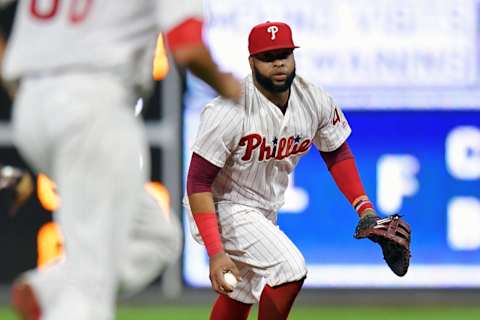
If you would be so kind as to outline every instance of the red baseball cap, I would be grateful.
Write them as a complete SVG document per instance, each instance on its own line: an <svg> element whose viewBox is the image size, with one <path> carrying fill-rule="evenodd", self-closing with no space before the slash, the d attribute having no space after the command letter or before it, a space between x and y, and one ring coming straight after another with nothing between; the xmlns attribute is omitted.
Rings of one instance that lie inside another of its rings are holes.
<svg viewBox="0 0 480 320"><path fill-rule="evenodd" d="M290 49L299 48L293 42L291 28L286 23L280 22L267 22L255 26L251 29L248 39L248 47L250 55L258 54L259 53L279 49Z"/></svg>

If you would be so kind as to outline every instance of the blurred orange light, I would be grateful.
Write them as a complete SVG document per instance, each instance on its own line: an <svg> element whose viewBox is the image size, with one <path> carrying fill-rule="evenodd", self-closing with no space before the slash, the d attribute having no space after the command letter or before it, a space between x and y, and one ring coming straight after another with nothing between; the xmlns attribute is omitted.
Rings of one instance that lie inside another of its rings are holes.
<svg viewBox="0 0 480 320"><path fill-rule="evenodd" d="M166 187L159 182L150 182L146 184L145 183L145 188L148 193L156 200L157 204L161 207L164 213L168 217L170 213L170 195Z"/></svg>
<svg viewBox="0 0 480 320"><path fill-rule="evenodd" d="M163 34L160 33L157 39L155 53L153 63L153 67L152 74L154 80L163 80L167 76L169 69L168 57L166 51L163 38Z"/></svg>
<svg viewBox="0 0 480 320"><path fill-rule="evenodd" d="M58 259L58 258L63 257L63 237L61 233L60 229L57 224L53 222L50 222L43 225L40 229L37 236L38 255L37 262L38 267L41 268L47 264Z"/></svg>
<svg viewBox="0 0 480 320"><path fill-rule="evenodd" d="M56 184L45 175L39 173L37 181L37 195L42 206L45 210L53 211L57 210L60 204L60 199L56 191Z"/></svg>

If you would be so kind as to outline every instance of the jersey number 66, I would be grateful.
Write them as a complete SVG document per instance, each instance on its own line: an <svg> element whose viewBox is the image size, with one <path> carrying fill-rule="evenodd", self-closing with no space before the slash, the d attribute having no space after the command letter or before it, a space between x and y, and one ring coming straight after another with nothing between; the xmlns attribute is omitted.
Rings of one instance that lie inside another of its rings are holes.
<svg viewBox="0 0 480 320"><path fill-rule="evenodd" d="M31 0L30 5L30 12L33 17L37 19L43 20L47 20L51 19L55 17L57 13L59 5L59 0L47 0L51 3L43 5L46 1L38 0ZM93 0L73 0L69 1L68 20L73 24L81 23L87 16L91 8Z"/></svg>

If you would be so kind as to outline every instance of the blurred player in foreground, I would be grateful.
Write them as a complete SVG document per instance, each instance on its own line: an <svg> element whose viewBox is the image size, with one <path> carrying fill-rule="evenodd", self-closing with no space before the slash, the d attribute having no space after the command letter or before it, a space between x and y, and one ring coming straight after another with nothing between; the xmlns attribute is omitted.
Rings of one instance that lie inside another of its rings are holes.
<svg viewBox="0 0 480 320"><path fill-rule="evenodd" d="M48 175L56 182L62 201L59 212L55 216L64 236L66 258L41 271L29 271L15 283L12 292L14 306L23 319L62 320L101 320L114 319L116 297L119 292L128 293L141 289L153 279L167 263L175 261L180 251L181 234L177 218L163 213L143 187L149 176L149 170L139 169L139 157L149 160L147 143L142 122L133 116L133 106L137 98L151 83L151 63L159 29L166 31L165 38L175 61L205 81L226 98L238 99L241 85L230 75L219 71L202 39L202 1L169 1L136 0L132 1L96 0L74 1L56 1L19 0L14 27L7 49L3 66L3 76L8 80L20 80L14 107L13 122L15 144L32 167Z"/></svg>
<svg viewBox="0 0 480 320"><path fill-rule="evenodd" d="M247 319L252 304L259 303L259 319L286 319L307 274L303 256L292 242L277 226L277 212L284 203L284 196L288 183L288 175L313 144L317 147L338 187L350 202L363 221L368 218L374 224L378 219L372 204L366 195L356 168L353 155L346 141L352 130L342 112L329 95L295 74L294 44L290 27L285 23L273 22L256 25L250 32L248 46L250 55L249 60L252 74L244 80L244 94L240 104L235 104L220 97L207 104L202 113L200 125L194 145L187 180L187 191L194 224L192 224L194 237L205 245L210 259L210 278L213 288L219 295L211 311L211 319ZM224 276L229 272L233 273L239 282L234 286L228 284L233 282Z"/></svg>

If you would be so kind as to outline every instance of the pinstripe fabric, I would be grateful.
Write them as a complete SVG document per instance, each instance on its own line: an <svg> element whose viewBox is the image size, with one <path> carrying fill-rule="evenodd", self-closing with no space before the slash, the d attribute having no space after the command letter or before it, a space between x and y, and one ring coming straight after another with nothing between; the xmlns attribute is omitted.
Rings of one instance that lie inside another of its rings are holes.
<svg viewBox="0 0 480 320"><path fill-rule="evenodd" d="M239 268L242 279L234 290L229 296L234 299L246 303L254 303L258 302L262 291L265 284L274 286L304 278L307 272L304 259L301 253L291 241L279 228L276 223L276 215L275 211L267 212L241 205L222 203L217 206L222 239L226 251Z"/></svg>
<svg viewBox="0 0 480 320"><path fill-rule="evenodd" d="M286 113L284 114L255 88L251 75L244 80L244 96L240 104L234 104L221 98L214 99L203 110L197 136L193 147L193 151L217 166L222 167L212 186L223 244L226 251L239 267L243 279L229 296L234 299L246 303L254 303L258 302L265 283L274 286L301 279L307 272L303 256L292 242L276 225L277 211L284 203L284 195L288 182L288 175L294 168L302 155L306 153L313 143L320 151L334 151L347 139L351 131L347 121L340 109L325 92L297 76L293 83ZM195 239L201 242L196 226L191 217L190 226Z"/></svg>
<svg viewBox="0 0 480 320"><path fill-rule="evenodd" d="M284 193L288 183L288 175L294 168L302 155L306 153L313 143L322 151L333 151L345 141L351 131L347 121L340 109L325 92L297 76L293 83L287 111L285 115L254 87L251 75L244 82L245 93L243 101L236 105L219 97L208 104L202 112L200 126L193 147L193 151L217 166L223 167L212 186L214 197L217 202L233 202L270 211L279 209L284 204Z"/></svg>

